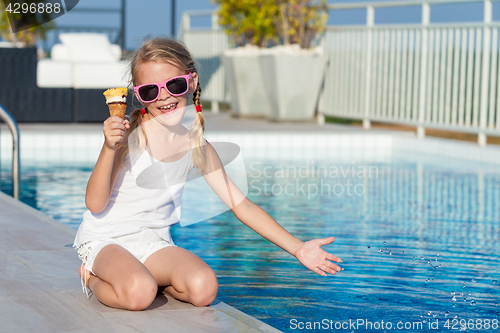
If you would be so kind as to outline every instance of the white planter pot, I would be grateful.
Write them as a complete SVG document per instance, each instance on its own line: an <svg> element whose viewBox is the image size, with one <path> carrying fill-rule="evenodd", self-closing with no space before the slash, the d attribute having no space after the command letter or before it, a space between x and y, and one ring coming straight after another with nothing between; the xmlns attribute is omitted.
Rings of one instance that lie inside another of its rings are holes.
<svg viewBox="0 0 500 333"><path fill-rule="evenodd" d="M260 56L260 63L263 77L264 87L268 94L268 98L271 108L270 117L274 120L307 120L313 118L317 106L320 90L323 83L325 69L327 60L327 56L300 54L296 55L284 54L277 54L273 55L264 55Z"/></svg>
<svg viewBox="0 0 500 333"><path fill-rule="evenodd" d="M268 100L268 96L264 87L260 64L258 55L251 55L247 56L237 55L222 55L222 61L226 77L226 85L231 97L231 106L233 115L238 116L269 116L271 107Z"/></svg>

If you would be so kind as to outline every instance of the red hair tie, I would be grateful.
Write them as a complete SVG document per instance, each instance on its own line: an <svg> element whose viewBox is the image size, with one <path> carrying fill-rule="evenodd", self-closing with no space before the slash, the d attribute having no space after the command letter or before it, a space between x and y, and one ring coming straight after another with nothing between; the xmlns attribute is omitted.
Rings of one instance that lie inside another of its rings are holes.
<svg viewBox="0 0 500 333"><path fill-rule="evenodd" d="M141 109L142 114L144 115L146 112L146 110L145 109Z"/></svg>
<svg viewBox="0 0 500 333"><path fill-rule="evenodd" d="M202 112L202 105L196 105L196 112Z"/></svg>

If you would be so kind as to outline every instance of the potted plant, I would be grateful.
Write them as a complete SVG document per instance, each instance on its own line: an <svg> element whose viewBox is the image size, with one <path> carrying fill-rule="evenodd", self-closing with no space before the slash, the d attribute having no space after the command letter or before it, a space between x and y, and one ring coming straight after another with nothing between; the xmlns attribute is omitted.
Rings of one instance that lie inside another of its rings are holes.
<svg viewBox="0 0 500 333"><path fill-rule="evenodd" d="M62 15L54 15L44 12L29 12L23 13L20 11L10 10L10 14L6 9L3 0L0 4L0 38L10 43L16 47L33 47L38 40L44 40L46 36L46 32L54 28L55 24L51 20L55 17Z"/></svg>
<svg viewBox="0 0 500 333"><path fill-rule="evenodd" d="M219 6L219 24L225 29L236 48L226 52L222 59L226 72L226 77L231 98L234 115L264 115L276 120L303 120L313 118L324 74L327 58L316 48L311 48L314 37L325 29L327 17L326 0L215 0Z"/></svg>
<svg viewBox="0 0 500 333"><path fill-rule="evenodd" d="M235 49L227 50L221 59L225 70L226 83L231 99L231 109L234 116L269 116L271 107L263 84L264 80L260 66L259 49L267 47L271 42L277 42L277 31L273 19L277 12L278 8L272 1L260 0L216 0L215 2L220 5L218 12L219 24L226 30Z"/></svg>

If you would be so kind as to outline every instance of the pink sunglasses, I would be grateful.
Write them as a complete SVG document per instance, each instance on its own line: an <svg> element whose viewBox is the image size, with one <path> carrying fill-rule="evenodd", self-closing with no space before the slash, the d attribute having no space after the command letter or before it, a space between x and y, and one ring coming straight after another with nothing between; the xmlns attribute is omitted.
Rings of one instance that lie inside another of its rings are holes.
<svg viewBox="0 0 500 333"><path fill-rule="evenodd" d="M139 100L144 103L149 103L153 102L158 99L161 91L161 88L165 88L168 93L173 96L179 96L185 94L189 89L189 81L191 78L192 73L188 73L190 74L174 77L169 79L163 82L159 83L150 83L137 86L134 86L134 90Z"/></svg>

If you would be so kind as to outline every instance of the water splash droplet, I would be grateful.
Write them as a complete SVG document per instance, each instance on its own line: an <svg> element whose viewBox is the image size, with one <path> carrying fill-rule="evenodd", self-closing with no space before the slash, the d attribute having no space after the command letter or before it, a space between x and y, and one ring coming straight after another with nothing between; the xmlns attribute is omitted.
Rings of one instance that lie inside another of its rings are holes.
<svg viewBox="0 0 500 333"><path fill-rule="evenodd" d="M478 281L474 279L473 279L470 281L474 284Z"/></svg>
<svg viewBox="0 0 500 333"><path fill-rule="evenodd" d="M441 265L440 264L436 266L435 267L429 259L428 263L432 268L436 269L440 267Z"/></svg>
<svg viewBox="0 0 500 333"><path fill-rule="evenodd" d="M453 295L457 294L454 292L449 293L452 295Z"/></svg>
<svg viewBox="0 0 500 333"><path fill-rule="evenodd" d="M439 253L435 255L437 256L441 255L439 254Z"/></svg>
<svg viewBox="0 0 500 333"><path fill-rule="evenodd" d="M452 299L454 301L458 300L457 299L456 296L453 296Z"/></svg>
<svg viewBox="0 0 500 333"><path fill-rule="evenodd" d="M429 311L428 313L429 317L432 313L432 311Z"/></svg>
<svg viewBox="0 0 500 333"><path fill-rule="evenodd" d="M492 280L491 284L497 284L497 280Z"/></svg>

